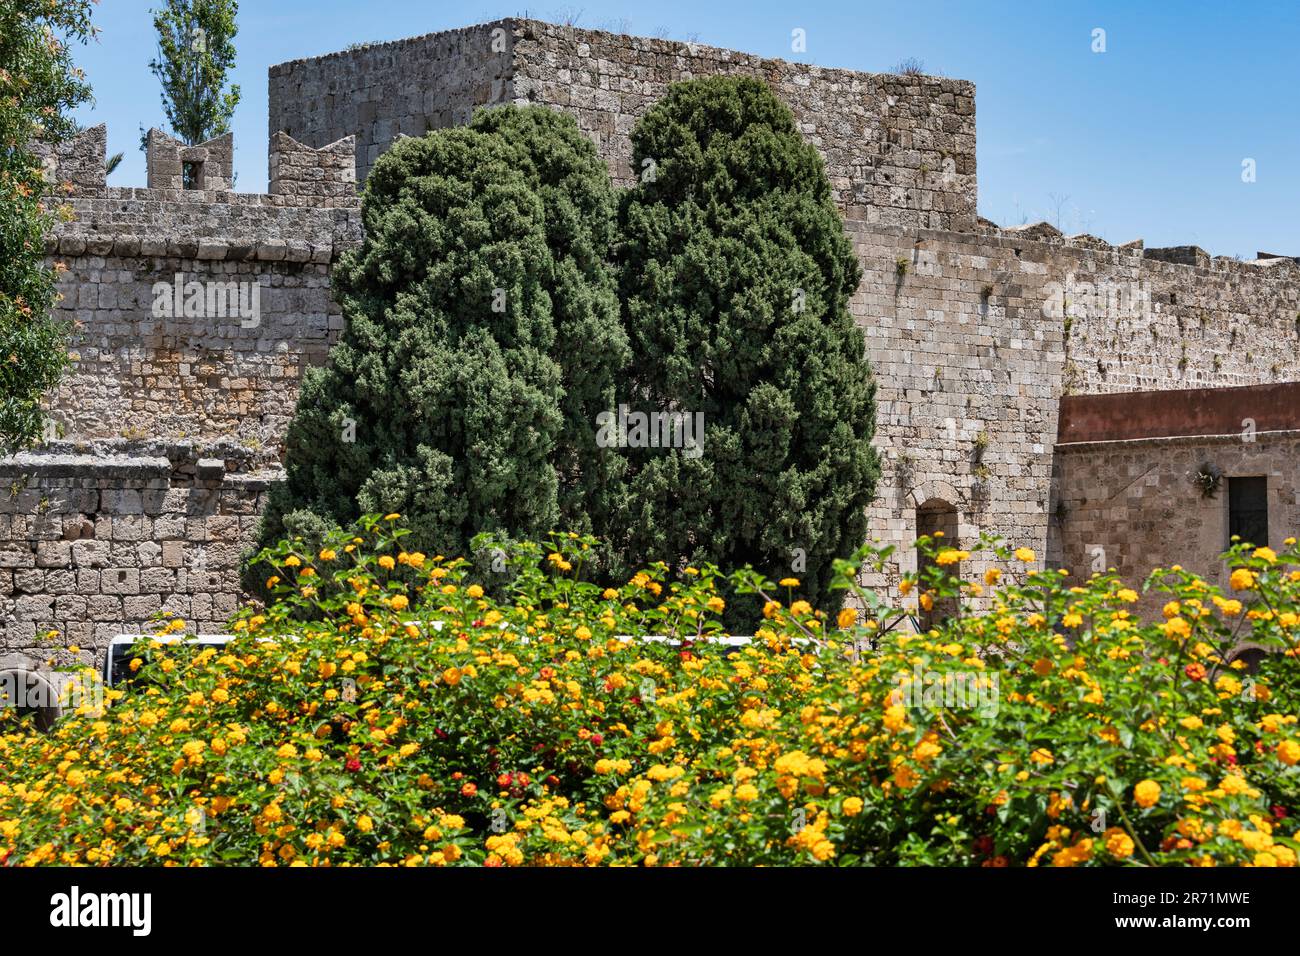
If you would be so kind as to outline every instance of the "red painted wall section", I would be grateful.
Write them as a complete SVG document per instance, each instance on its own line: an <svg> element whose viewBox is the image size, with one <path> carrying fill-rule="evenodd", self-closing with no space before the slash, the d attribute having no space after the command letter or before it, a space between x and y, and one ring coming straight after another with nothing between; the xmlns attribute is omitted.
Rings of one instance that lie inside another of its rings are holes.
<svg viewBox="0 0 1300 956"><path fill-rule="evenodd" d="M1300 430L1300 383L1278 383L1260 386L1066 396L1060 399L1057 444L1185 436L1221 435L1240 433L1248 427L1247 420L1253 421L1255 431Z"/></svg>

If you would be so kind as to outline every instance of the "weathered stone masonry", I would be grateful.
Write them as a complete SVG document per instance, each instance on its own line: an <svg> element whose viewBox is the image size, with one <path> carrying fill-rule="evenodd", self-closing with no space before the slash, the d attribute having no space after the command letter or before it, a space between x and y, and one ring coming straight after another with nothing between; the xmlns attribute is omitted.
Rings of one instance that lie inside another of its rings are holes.
<svg viewBox="0 0 1300 956"><path fill-rule="evenodd" d="M282 64L270 70L270 126L317 147L351 134L357 137L357 177L363 180L377 158L398 135L420 135L430 129L466 122L475 107L508 103L545 105L568 111L595 142L620 185L632 182L630 133L638 116L676 80L722 74L754 76L767 82L793 110L802 133L821 150L837 199L848 217L879 223L962 229L975 225L975 112L973 83L936 77L871 74L787 62L701 45L582 30L526 19L506 20Z"/></svg>
<svg viewBox="0 0 1300 956"><path fill-rule="evenodd" d="M283 136L273 138L270 151L271 191L267 196L230 193L230 140L189 148L152 130L148 155L151 189L111 188L104 184L104 127L95 127L46 157L49 175L72 183L72 219L49 241L50 260L63 269L57 315L74 323L71 370L50 402L52 432L45 446L0 463L0 649L36 667L69 661L71 645L89 662L115 634L138 631L160 612L172 612L206 632L221 630L240 599L237 564L252 535L270 483L280 478L279 451L303 368L322 362L343 321L329 294L328 266L361 235L350 139L316 150ZM174 295L159 308L159 290L195 281L222 294L219 310L177 308ZM196 188L183 189L183 163L202 164L190 170Z"/></svg>
<svg viewBox="0 0 1300 956"><path fill-rule="evenodd" d="M820 148L864 270L851 310L862 326L879 388L878 430L885 474L870 513L872 536L899 546L899 564L869 583L892 591L920 528L950 527L960 542L987 529L1085 575L1097 541L1111 542L1125 574L1140 575L1150 565L1180 557L1178 529L1198 521L1186 549L1213 554L1226 542L1198 506L1160 525L1145 511L1159 495L1136 495L1125 483L1154 462L1170 490L1207 442L1219 442L1231 466L1269 474L1280 523L1300 521L1285 503L1297 484L1295 439L1274 433L1233 463L1224 442L1206 435L1169 439L1148 435L1140 450L1112 443L1057 443L1062 396L1224 387L1298 381L1300 266L1294 259L1262 255L1251 263L1211 257L1195 247L1112 246L1091 236L1067 237L1045 224L1003 230L976 215L974 86L961 80L873 75L765 59L703 46L582 31L519 18L273 66L270 76L270 195L229 192L228 142L187 147L159 134L150 140L153 189L104 187L102 129L92 130L48 159L51 171L75 185L75 220L58 232L51 259L66 263L60 311L77 321L74 370L50 402L59 441L0 465L0 650L21 651L33 664L51 654L40 634L92 660L113 633L138 631L158 609L184 615L202 630L216 630L239 599L235 567L269 482L277 480L280 444L303 368L322 362L341 326L327 271L339 252L361 237L355 185L397 135L466 122L476 106L539 102L576 115L622 184L632 181L629 134L636 119L675 79L739 72L770 83L793 110L805 136ZM217 282L262 282L260 316L255 324L239 317L155 317L154 286L179 274Z"/></svg>

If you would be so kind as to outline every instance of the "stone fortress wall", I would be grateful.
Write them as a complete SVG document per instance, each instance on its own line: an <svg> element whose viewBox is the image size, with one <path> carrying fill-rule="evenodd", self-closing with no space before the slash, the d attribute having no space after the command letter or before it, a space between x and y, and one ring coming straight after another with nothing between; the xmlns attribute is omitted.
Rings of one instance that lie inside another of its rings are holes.
<svg viewBox="0 0 1300 956"><path fill-rule="evenodd" d="M281 134L269 143L270 191L264 195L231 192L231 137L190 148L153 129L147 143L148 188L107 187L105 180L105 128L94 127L44 157L49 176L70 183L70 218L48 241L49 260L61 270L56 316L72 323L71 368L50 400L49 438L41 447L0 462L0 653L0 669L25 661L34 667L96 660L113 635L139 631L161 612L177 614L202 632L220 631L239 602L238 559L252 537L269 485L279 478L279 453L303 369L323 362L343 320L329 293L328 268L340 252L361 238L351 139L315 150Z"/></svg>
<svg viewBox="0 0 1300 956"><path fill-rule="evenodd" d="M352 134L357 137L357 175L361 181L394 138L468 121L474 107L507 103L547 105L571 113L596 144L621 186L633 182L630 134L638 117L675 81L721 74L752 76L766 81L791 108L803 135L821 150L837 200L847 217L892 225L971 229L976 219L974 86L970 82L936 77L872 74L793 63L703 45L577 29L528 19L506 20L272 66L269 79L270 126L317 147Z"/></svg>
<svg viewBox="0 0 1300 956"><path fill-rule="evenodd" d="M1057 518L1061 497L1098 500L1111 479L1085 471L1062 475L1062 463L1109 456L1103 447L1065 457L1055 452L1062 396L1294 382L1300 333L1300 262L1276 255L1242 263L1190 248L1144 249L1140 240L1116 247L1089 236L1066 237L1045 223L1003 230L976 215L974 88L962 80L857 73L764 59L716 48L579 30L528 20L508 20L278 65L270 72L271 184L268 196L230 192L227 141L188 148L159 134L150 139L150 189L105 187L102 130L93 130L49 160L74 185L73 218L50 244L51 260L66 263L59 309L78 322L73 370L50 404L58 432L47 445L0 466L0 650L21 651L35 665L52 654L40 635L57 630L52 657L94 659L114 633L139 631L160 608L185 616L202 631L217 630L240 597L235 567L269 482L276 480L281 439L303 368L322 362L342 320L328 292L328 265L361 235L355 187L394 137L465 122L478 105L539 102L574 113L623 184L631 181L629 132L638 115L675 80L721 72L759 76L774 86L825 159L865 276L850 308L862 325L879 389L877 435L885 470L871 514L872 536L900 547L898 567L872 584L889 589L916 561L909 546L919 530L942 525L966 545L988 530L1058 561L1082 561L1078 539L1098 532ZM217 282L261 282L261 317L156 316L156 285L179 275Z"/></svg>

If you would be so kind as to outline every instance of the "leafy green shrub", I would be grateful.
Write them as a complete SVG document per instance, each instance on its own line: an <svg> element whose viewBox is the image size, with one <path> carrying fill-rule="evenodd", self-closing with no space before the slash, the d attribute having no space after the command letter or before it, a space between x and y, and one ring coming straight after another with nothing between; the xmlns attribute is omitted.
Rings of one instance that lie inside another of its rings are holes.
<svg viewBox="0 0 1300 956"><path fill-rule="evenodd" d="M853 583L860 561L883 564L890 551L866 549L834 568L837 586L856 591L868 614L845 608L834 620L752 571L729 576L730 589L760 609L764 624L750 645L732 649L720 643L723 577L710 566L672 576L659 564L608 590L579 580L594 541L574 536L517 548L515 594L495 602L461 562L408 550L412 537L390 519L366 518L354 534L335 533L320 552L283 542L266 554L273 604L240 612L234 641L222 650L140 642L133 686L106 712L67 717L46 737L6 714L0 726L0 863L16 864L537 865L603 864L1296 865L1300 803L1300 551L1235 550L1232 599L1183 570L1156 571L1146 587L1168 595L1162 622L1144 624L1130 611L1139 596L1108 573L1074 585L1056 571L1033 571L1034 554L981 541L998 556L982 582L951 577L966 554L924 538L925 573L904 579L919 603L957 597L962 613L928 635L895 628L903 608L882 607ZM1223 660L1244 636L1273 651L1254 676Z"/></svg>
<svg viewBox="0 0 1300 956"><path fill-rule="evenodd" d="M36 143L54 144L77 131L69 112L91 97L83 75L72 63L69 41L83 41L93 34L90 0L53 4L36 0L11 0L0 7L0 455L7 455L41 438L43 425L41 398L58 383L67 364L68 323L55 321L49 313L55 299L56 269L46 268L44 240L58 218L68 219L71 214L62 185L48 183L32 147Z"/></svg>

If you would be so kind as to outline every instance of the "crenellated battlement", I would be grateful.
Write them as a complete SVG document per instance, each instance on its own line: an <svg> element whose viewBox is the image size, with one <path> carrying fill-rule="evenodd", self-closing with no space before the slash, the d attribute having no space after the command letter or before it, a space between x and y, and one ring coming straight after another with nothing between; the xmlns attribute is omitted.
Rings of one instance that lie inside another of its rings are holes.
<svg viewBox="0 0 1300 956"><path fill-rule="evenodd" d="M47 176L66 183L72 215L47 237L46 253L60 270L57 316L73 320L72 366L49 403L53 437L84 441L113 439L232 440L277 454L304 369L322 363L343 319L329 293L329 267L362 234L350 136L317 150L280 134L269 143L270 190L265 194L232 191L233 138L228 134L192 148L155 129L148 134L148 187L109 187L104 182L105 128L98 125L43 155Z"/></svg>
<svg viewBox="0 0 1300 956"><path fill-rule="evenodd" d="M147 185L144 189L106 185L107 129L102 123L56 145L39 144L35 147L48 180L67 184L67 193L73 200L100 197L185 203L314 208L353 208L359 205L355 167L355 136L345 136L318 149L299 142L284 132L273 133L268 144L268 193L235 193L233 168L234 140L231 132L192 147L154 127L146 135Z"/></svg>

